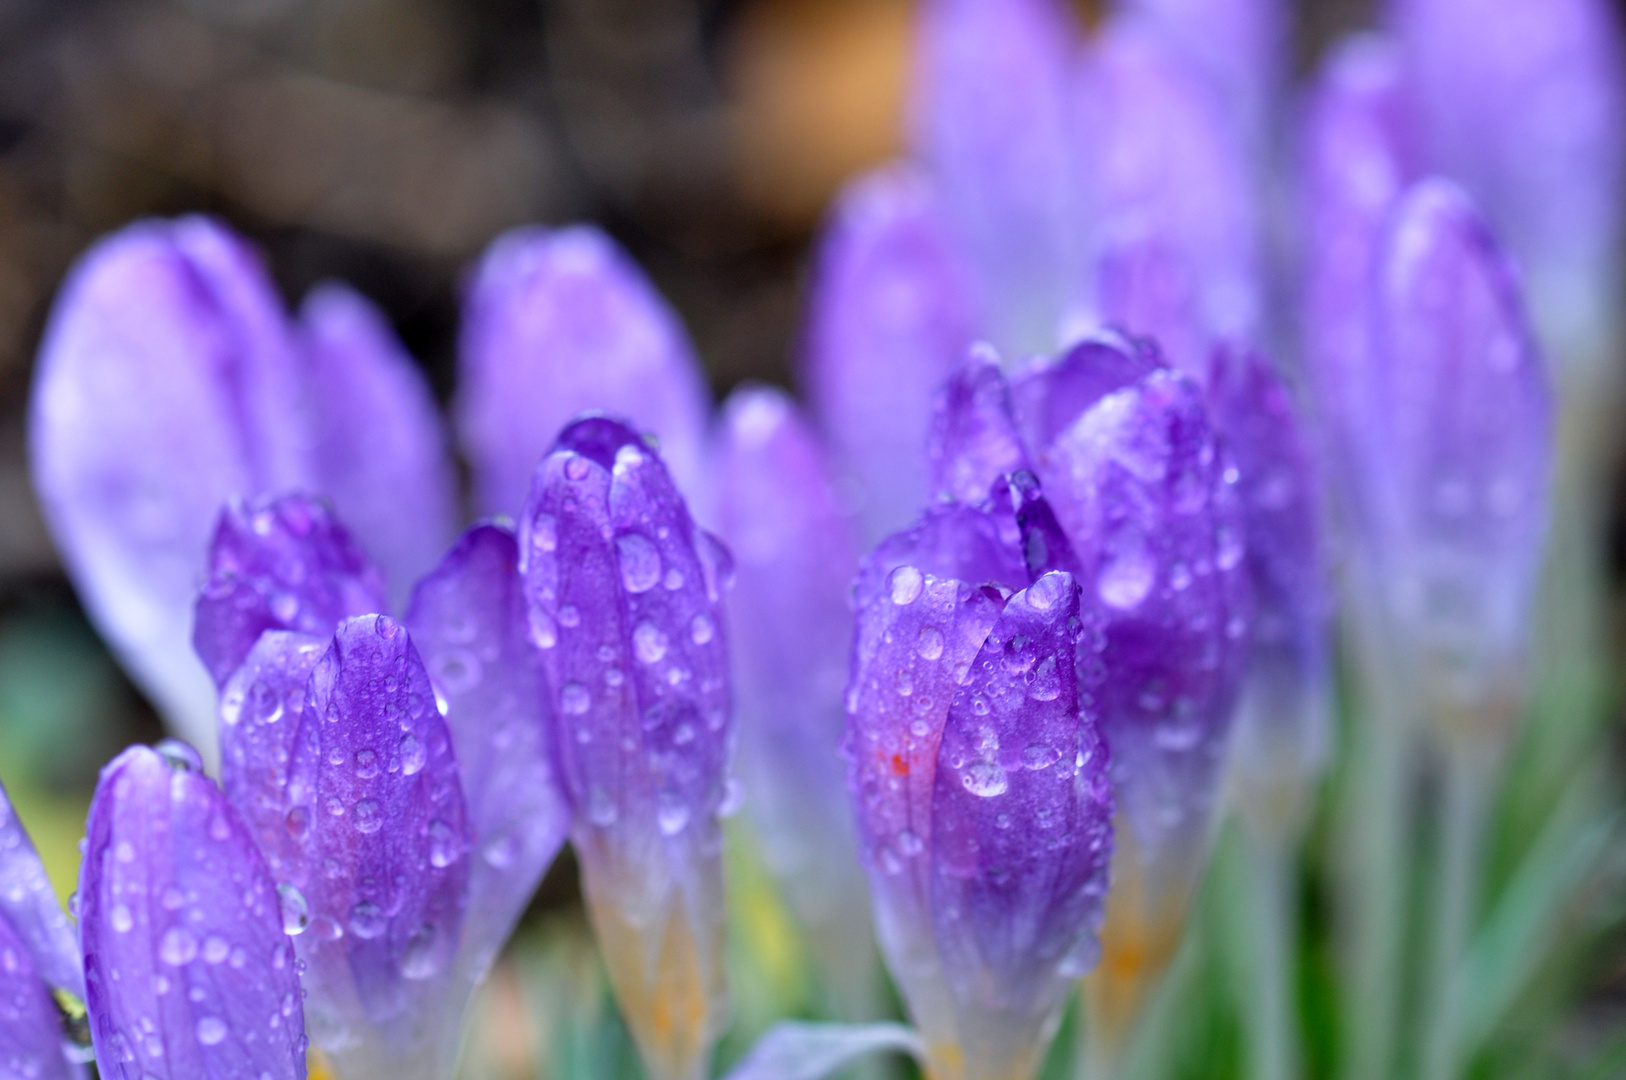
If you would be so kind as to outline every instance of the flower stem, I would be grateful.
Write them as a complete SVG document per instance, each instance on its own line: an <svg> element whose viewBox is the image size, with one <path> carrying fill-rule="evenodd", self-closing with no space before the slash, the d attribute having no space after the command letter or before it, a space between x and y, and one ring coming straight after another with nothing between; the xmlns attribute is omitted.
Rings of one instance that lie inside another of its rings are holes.
<svg viewBox="0 0 1626 1080"><path fill-rule="evenodd" d="M1281 837L1246 829L1247 875L1250 897L1253 962L1256 992L1248 1010L1252 1080L1288 1080L1298 1074L1298 1045L1293 1018L1294 978L1293 961L1297 939L1290 850Z"/></svg>

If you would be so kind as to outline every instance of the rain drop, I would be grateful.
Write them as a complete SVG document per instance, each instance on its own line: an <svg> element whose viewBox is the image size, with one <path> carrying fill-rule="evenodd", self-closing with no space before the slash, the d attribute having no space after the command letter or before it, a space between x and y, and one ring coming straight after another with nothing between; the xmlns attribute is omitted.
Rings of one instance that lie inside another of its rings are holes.
<svg viewBox="0 0 1626 1080"><path fill-rule="evenodd" d="M971 764L963 771L961 779L965 789L974 795L985 798L1001 795L1008 789L1009 783L1007 775L998 764L988 761L979 761Z"/></svg>
<svg viewBox="0 0 1626 1080"><path fill-rule="evenodd" d="M223 1021L215 1017L204 1017L197 1022L196 1031L199 1043L205 1046L211 1046L219 1044L227 1037L227 1027Z"/></svg>
<svg viewBox="0 0 1626 1080"><path fill-rule="evenodd" d="M661 561L657 550L649 539L638 533L627 533L615 538L623 585L631 593L642 593L653 587L661 577Z"/></svg>
<svg viewBox="0 0 1626 1080"><path fill-rule="evenodd" d="M284 933L289 936L297 936L305 931L310 921L308 904L300 891L292 885L286 883L277 885Z"/></svg>
<svg viewBox="0 0 1626 1080"><path fill-rule="evenodd" d="M889 590L894 603L901 606L911 604L920 596L924 586L924 576L920 570L911 566L903 566L894 570L889 579Z"/></svg>
<svg viewBox="0 0 1626 1080"><path fill-rule="evenodd" d="M398 746L402 774L406 776L414 775L422 769L426 763L427 755L421 742L412 733L406 733L401 739Z"/></svg>
<svg viewBox="0 0 1626 1080"><path fill-rule="evenodd" d="M372 799L362 799L355 804L354 811L355 828L363 834L371 834L377 832L382 826L382 816L378 803Z"/></svg>
<svg viewBox="0 0 1626 1080"><path fill-rule="evenodd" d="M364 940L374 939L382 935L387 926L387 921L382 910L378 904L369 900L362 900L353 906L349 914L349 929L355 936Z"/></svg>
<svg viewBox="0 0 1626 1080"><path fill-rule="evenodd" d="M657 663L666 655L668 647L668 637L650 621L641 622L634 628L632 636L634 652L639 660L647 664Z"/></svg>
<svg viewBox="0 0 1626 1080"><path fill-rule="evenodd" d="M454 830L445 822L439 819L430 822L428 829L431 865L442 869L457 861L462 853L459 839Z"/></svg>
<svg viewBox="0 0 1626 1080"><path fill-rule="evenodd" d="M715 628L713 622L704 612L696 615L691 623L691 638L696 645L704 645L711 641L715 633Z"/></svg>
<svg viewBox="0 0 1626 1080"><path fill-rule="evenodd" d="M591 705L591 694L583 684L573 681L565 683L560 692L560 708L566 715L581 715L586 713Z"/></svg>
<svg viewBox="0 0 1626 1080"><path fill-rule="evenodd" d="M944 649L944 637L941 631L931 626L925 626L919 632L917 644L917 652L924 660L933 661L941 657Z"/></svg>

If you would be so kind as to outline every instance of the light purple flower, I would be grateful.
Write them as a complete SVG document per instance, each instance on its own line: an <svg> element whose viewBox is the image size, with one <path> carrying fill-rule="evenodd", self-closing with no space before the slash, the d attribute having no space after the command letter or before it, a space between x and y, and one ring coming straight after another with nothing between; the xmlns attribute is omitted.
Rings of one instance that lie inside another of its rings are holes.
<svg viewBox="0 0 1626 1080"><path fill-rule="evenodd" d="M639 269L605 234L587 225L561 229L521 228L501 236L488 248L468 288L460 349L459 428L473 467L474 503L483 514L516 513L526 497L533 468L548 451L559 431L583 410L602 409L629 416L660 439L661 449L685 492L697 491L708 401L703 375L680 321Z"/></svg>
<svg viewBox="0 0 1626 1080"><path fill-rule="evenodd" d="M1078 661L1100 628L1097 604L1086 602L1070 573L1050 571L1032 579L1022 556L1024 546L996 505L984 510L955 504L932 509L919 526L886 542L867 562L854 595L859 620L847 700L849 781L883 949L936 1074L969 1078L1030 1076L1036 1068L1071 980L1093 966L1112 845L1113 796L1092 705L1098 666Z"/></svg>
<svg viewBox="0 0 1626 1080"><path fill-rule="evenodd" d="M722 600L733 568L719 541L697 528L658 454L624 422L591 416L570 425L537 469L521 521L520 554L532 641L540 650L559 721L560 772L576 812L571 838L582 869L585 896L612 983L650 1075L657 1080L695 1080L705 1072L724 1012L722 840L718 817L725 804L725 774L733 739Z"/></svg>
<svg viewBox="0 0 1626 1080"><path fill-rule="evenodd" d="M844 720L842 701L851 637L848 589L859 559L852 522L840 509L822 447L788 395L766 387L736 389L724 407L712 458L716 522L735 559L737 580L727 600L740 735L739 762L749 816L761 833L763 857L783 885L785 897L810 934L810 958L824 977L826 995L839 1015L861 1020L875 993L875 953L839 749Z"/></svg>
<svg viewBox="0 0 1626 1080"><path fill-rule="evenodd" d="M295 954L284 933L279 896L265 864L239 818L215 784L199 773L189 749L177 749L172 760L147 747L134 747L104 768L90 811L79 896L87 1003L99 1074L120 1080L270 1077L274 1080L303 1080L306 1042Z"/></svg>
<svg viewBox="0 0 1626 1080"><path fill-rule="evenodd" d="M987 498L994 483L1007 474L1032 470L1013 415L1008 386L1000 370L999 356L987 347L974 347L965 366L951 377L938 392L926 454L931 470L934 497L975 505Z"/></svg>
<svg viewBox="0 0 1626 1080"><path fill-rule="evenodd" d="M211 529L223 502L296 488L332 492L343 512L353 500L367 542L399 585L427 569L427 558L449 538L451 498L443 445L426 386L357 297L320 291L307 311L305 335L296 334L258 260L243 242L209 218L139 222L97 244L74 268L55 305L40 352L30 412L30 447L34 481L55 538L91 616L120 659L178 729L213 758L213 689L190 649L191 607ZM407 492L388 514L377 513L379 484Z"/></svg>
<svg viewBox="0 0 1626 1080"><path fill-rule="evenodd" d="M811 298L803 374L815 417L829 442L837 472L857 510L864 542L872 543L907 523L930 494L922 450L926 443L933 394L962 358L979 325L970 276L943 225L943 210L930 182L914 168L894 167L858 179L838 196L821 242Z"/></svg>
<svg viewBox="0 0 1626 1080"><path fill-rule="evenodd" d="M0 785L0 977L0 1074L44 1080L77 1080L84 1072L66 1050L67 1031L54 995L60 993L82 1002L84 987L78 940L47 879L44 868L4 789Z"/></svg>

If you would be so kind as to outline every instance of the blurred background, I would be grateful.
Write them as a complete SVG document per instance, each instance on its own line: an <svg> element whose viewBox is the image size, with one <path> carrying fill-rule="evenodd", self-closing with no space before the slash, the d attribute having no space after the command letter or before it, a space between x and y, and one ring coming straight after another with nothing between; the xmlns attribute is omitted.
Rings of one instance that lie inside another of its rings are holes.
<svg viewBox="0 0 1626 1080"><path fill-rule="evenodd" d="M156 717L104 652L63 577L29 488L23 424L33 355L53 293L71 260L97 236L140 216L202 210L222 216L255 240L289 299L324 277L346 278L383 307L443 398L451 392L461 275L497 233L521 222L597 221L633 252L686 321L719 397L744 378L790 383L808 253L825 202L845 177L901 150L911 0L0 0L0 768L64 893L72 887L83 812L98 766L125 743L161 737ZM1296 65L1308 70L1323 43L1372 17L1360 0L1301 0ZM1598 989L1599 1006L1626 1003L1626 973ZM543 891L543 911L574 895L567 879ZM539 963L591 963L567 951Z"/></svg>

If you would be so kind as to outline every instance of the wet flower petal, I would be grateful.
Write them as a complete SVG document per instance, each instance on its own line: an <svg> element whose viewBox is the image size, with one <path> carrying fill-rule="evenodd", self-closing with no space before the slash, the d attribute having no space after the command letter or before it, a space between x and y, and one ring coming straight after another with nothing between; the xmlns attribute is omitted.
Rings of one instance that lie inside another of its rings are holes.
<svg viewBox="0 0 1626 1080"><path fill-rule="evenodd" d="M1010 379L1011 400L1025 444L1030 454L1040 452L1102 396L1132 384L1165 364L1155 344L1145 339L1127 339L1111 332L1082 341L1061 354L1034 359L1016 368Z"/></svg>
<svg viewBox="0 0 1626 1080"><path fill-rule="evenodd" d="M851 521L841 512L821 447L789 396L771 388L749 387L735 391L726 404L714 457L718 495L716 521L736 560L737 583L727 600L740 730L740 767L749 815L762 834L763 855L783 885L786 898L810 932L811 958L824 974L832 1004L853 1016L873 994L874 947L869 926L868 900L858 863L839 747L844 718L842 703L852 625L846 596L858 559Z"/></svg>
<svg viewBox="0 0 1626 1080"><path fill-rule="evenodd" d="M910 168L894 167L861 177L839 195L820 244L810 304L810 321L803 373L817 420L830 445L837 473L856 504L864 541L870 543L907 524L929 497L924 451L935 390L961 360L980 324L967 275L943 226L941 212L928 180Z"/></svg>
<svg viewBox="0 0 1626 1080"><path fill-rule="evenodd" d="M457 514L453 476L445 431L427 382L380 313L366 299L347 287L330 281L306 296L300 311L300 332L310 371L310 398L319 408L320 424L314 448L314 488L329 498L384 571L394 600L404 600L413 581L431 568L453 536Z"/></svg>
<svg viewBox="0 0 1626 1080"><path fill-rule="evenodd" d="M40 978L51 986L64 989L82 998L84 993L79 948L74 931L55 894L37 852L3 789L0 785L0 915L30 954L30 962Z"/></svg>
<svg viewBox="0 0 1626 1080"><path fill-rule="evenodd" d="M0 913L0 1075L38 1080L67 1080L83 1076L82 1068L70 1062L63 1052L61 1018L48 986L37 966L30 946L11 925L4 913Z"/></svg>
<svg viewBox="0 0 1626 1080"><path fill-rule="evenodd" d="M703 1070L723 1015L723 911L720 814L733 732L721 603L733 568L720 542L697 529L661 460L633 429L618 420L589 418L570 424L536 474L521 522L521 554L532 640L539 648L560 719L560 765L576 814L572 833L590 913L623 1012L654 1080L691 1080Z"/></svg>
<svg viewBox="0 0 1626 1080"><path fill-rule="evenodd" d="M1075 147L1068 95L1078 32L1056 0L934 0L923 6L918 45L913 125L918 151L941 189L946 223L969 257L988 318L988 334L1003 355L1016 358L1053 349L1078 282L1080 263Z"/></svg>
<svg viewBox="0 0 1626 1080"><path fill-rule="evenodd" d="M87 844L80 891L88 1007L99 1072L108 1078L304 1078L305 1041L294 955L283 931L277 890L245 827L212 781L144 746L129 749L103 770L87 824Z"/></svg>
<svg viewBox="0 0 1626 1080"><path fill-rule="evenodd" d="M996 354L988 349L974 347L965 366L953 375L937 395L928 447L934 494L973 505L987 499L991 485L1002 475L1031 469L1016 426L1008 388Z"/></svg>
<svg viewBox="0 0 1626 1080"><path fill-rule="evenodd" d="M294 345L270 282L251 251L223 227L205 218L139 222L97 244L80 260L57 299L39 355L30 414L30 451L35 485L54 536L93 621L132 675L178 729L207 752L213 745L214 690L190 648L191 603L215 518L226 498L297 486L308 471Z"/></svg>
<svg viewBox="0 0 1626 1080"><path fill-rule="evenodd" d="M306 703L295 734L285 793L288 812L308 824L289 880L308 910L309 927L294 941L305 969L309 1034L342 1074L430 1077L444 1074L456 1049L461 1017L445 1006L467 898L469 832L451 739L420 657L405 629L384 615L369 615L343 621L309 679Z"/></svg>
<svg viewBox="0 0 1626 1080"><path fill-rule="evenodd" d="M523 227L498 238L487 251L468 290L460 351L459 431L472 463L476 506L486 514L515 513L526 496L533 470L565 423L586 410L603 410L629 416L660 439L662 450L684 490L696 491L707 406L704 378L680 321L639 269L606 235L587 225L555 230Z"/></svg>
<svg viewBox="0 0 1626 1080"><path fill-rule="evenodd" d="M483 524L472 527L415 591L405 621L422 656L434 687L446 704L446 722L452 736L474 845L460 962L470 985L483 977L566 839L571 817L554 760L554 718L538 655L529 642L526 606L518 570L518 551L513 533L503 526Z"/></svg>
<svg viewBox="0 0 1626 1080"><path fill-rule="evenodd" d="M293 493L248 504L234 500L222 510L208 552L208 581L197 599L193 641L201 660L222 687L265 630L290 630L327 638L343 618L386 609L381 576L322 499Z"/></svg>

